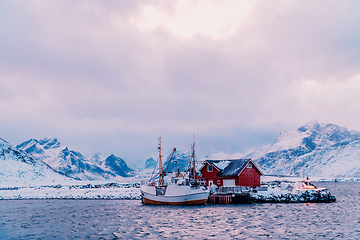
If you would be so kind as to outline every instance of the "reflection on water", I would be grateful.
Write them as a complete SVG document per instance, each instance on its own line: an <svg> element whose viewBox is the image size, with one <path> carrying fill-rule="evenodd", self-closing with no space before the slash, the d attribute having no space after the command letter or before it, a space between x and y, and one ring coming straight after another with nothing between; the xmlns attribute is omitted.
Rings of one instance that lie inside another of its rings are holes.
<svg viewBox="0 0 360 240"><path fill-rule="evenodd" d="M165 238L180 239L184 238L209 239L265 239L269 238L278 239L292 239L296 238L315 239L349 238L360 239L360 216L359 193L360 183L318 183L317 187L327 187L338 200L334 203L284 204L269 204L219 205L195 206L157 206L141 205L141 201L135 200L24 200L0 201L0 233L1 239L50 239L54 238L61 239L87 238L94 239L124 239L135 238L160 239Z"/></svg>

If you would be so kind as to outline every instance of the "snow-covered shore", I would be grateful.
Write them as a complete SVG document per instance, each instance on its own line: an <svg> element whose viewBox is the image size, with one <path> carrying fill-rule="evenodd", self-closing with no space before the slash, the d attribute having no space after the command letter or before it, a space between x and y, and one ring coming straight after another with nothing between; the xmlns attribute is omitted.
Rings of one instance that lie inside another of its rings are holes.
<svg viewBox="0 0 360 240"><path fill-rule="evenodd" d="M307 179L305 177L293 176L287 176L269 175L263 175L265 176L261 176L261 182L265 183L271 181L294 181L292 182L303 181ZM360 182L360 178L325 178L313 176L311 176L311 181L314 182Z"/></svg>
<svg viewBox="0 0 360 240"><path fill-rule="evenodd" d="M66 182L61 184L56 184L46 183L41 184L32 182L31 183L13 184L15 183L6 184L2 183L0 186L0 200L30 199L140 199L140 191L138 183L110 183L82 182L76 181L78 182L70 183Z"/></svg>
<svg viewBox="0 0 360 240"><path fill-rule="evenodd" d="M255 202L262 203L307 203L324 202L322 203L335 202L336 199L328 190L324 189L311 189L292 191L277 189L272 189L267 191L262 191L251 193L251 197Z"/></svg>
<svg viewBox="0 0 360 240"><path fill-rule="evenodd" d="M262 187L258 188L257 187L257 191L252 191L250 195L254 202L265 203L297 203L332 202L336 202L336 197L332 196L328 189L322 188L318 188L308 180L306 181L294 181L293 182L294 178L286 179L285 178L280 180L278 179L266 182L263 182Z"/></svg>
<svg viewBox="0 0 360 240"><path fill-rule="evenodd" d="M41 179L28 181L0 181L0 200L25 199L137 199L141 199L139 179L134 178L119 182L113 181L79 181L72 179L62 178L64 179ZM319 191L310 189L302 190L300 186L294 188L296 182L300 182L301 178L291 178L287 177L281 178L273 176L267 176L262 178L262 182L267 186L265 191L257 191L251 193L251 197L257 202L316 202L320 201L325 202L330 202L336 199L326 190ZM355 179L347 181L356 181Z"/></svg>

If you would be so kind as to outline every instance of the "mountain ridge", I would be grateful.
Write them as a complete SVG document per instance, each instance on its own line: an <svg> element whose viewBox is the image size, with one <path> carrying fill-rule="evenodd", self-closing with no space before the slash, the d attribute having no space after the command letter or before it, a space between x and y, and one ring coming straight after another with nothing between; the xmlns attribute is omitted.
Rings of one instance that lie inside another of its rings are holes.
<svg viewBox="0 0 360 240"><path fill-rule="evenodd" d="M0 181L16 181L20 180L27 181L38 179L53 179L66 178L57 171L41 160L23 151L17 149L10 144L6 141L0 137Z"/></svg>
<svg viewBox="0 0 360 240"><path fill-rule="evenodd" d="M16 146L16 148L24 151L29 154L31 154L46 163L54 169L66 176L79 180L102 180L115 179L119 177L131 177L135 171L127 166L126 162L122 159L113 155L111 155L105 159L99 153L95 154L90 159L79 152L72 150L67 147L62 147L57 138L44 138L39 140L35 139L31 139Z"/></svg>
<svg viewBox="0 0 360 240"><path fill-rule="evenodd" d="M299 176L308 175L321 178L360 178L360 132L354 130L350 131L346 128L333 124L321 124L316 121L311 121L295 130L282 133L273 143L265 146L261 146L245 156L252 159L268 174L291 175L295 175Z"/></svg>

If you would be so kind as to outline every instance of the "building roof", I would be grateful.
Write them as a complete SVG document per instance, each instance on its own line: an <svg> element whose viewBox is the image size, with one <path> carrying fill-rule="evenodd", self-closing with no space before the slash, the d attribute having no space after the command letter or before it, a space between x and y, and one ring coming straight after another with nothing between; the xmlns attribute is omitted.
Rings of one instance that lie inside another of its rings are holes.
<svg viewBox="0 0 360 240"><path fill-rule="evenodd" d="M218 176L227 177L234 176L238 176L239 174L246 165L250 160L251 159L239 159L231 161L225 168L224 168L222 172L218 174Z"/></svg>
<svg viewBox="0 0 360 240"><path fill-rule="evenodd" d="M232 160L223 170L217 174L217 176L226 177L234 177L238 176L249 162L251 161L252 165L259 171L261 175L263 175L261 171L255 164L251 159L235 159L237 160Z"/></svg>
<svg viewBox="0 0 360 240"><path fill-rule="evenodd" d="M205 161L213 165L214 166L220 171L224 170L226 167L227 166L229 165L231 161L234 161L232 160L207 160Z"/></svg>
<svg viewBox="0 0 360 240"><path fill-rule="evenodd" d="M203 165L199 170L201 171L202 168L206 166L206 162L212 165L217 168L220 172L216 175L219 177L235 177L239 175L245 167L247 163L251 161L252 165L259 171L262 176L263 174L262 172L251 159L234 159L228 160L230 159L226 160L205 160L204 164Z"/></svg>

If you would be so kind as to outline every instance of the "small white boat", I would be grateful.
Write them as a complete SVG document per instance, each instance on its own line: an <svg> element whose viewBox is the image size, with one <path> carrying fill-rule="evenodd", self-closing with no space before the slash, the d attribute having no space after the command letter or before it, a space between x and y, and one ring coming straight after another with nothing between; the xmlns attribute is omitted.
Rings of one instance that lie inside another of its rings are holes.
<svg viewBox="0 0 360 240"><path fill-rule="evenodd" d="M192 166L192 177L190 171L184 174L178 173L168 181L164 180L169 165L176 150L175 148L173 152L166 168L163 171L161 164L162 157L161 154L161 138L159 138L159 168L158 181L151 181L141 185L140 189L142 198L142 204L165 205L201 205L206 203L208 199L210 193L210 189L208 188L201 182L196 179L195 164L195 143L193 143L192 148L192 154L191 158Z"/></svg>

